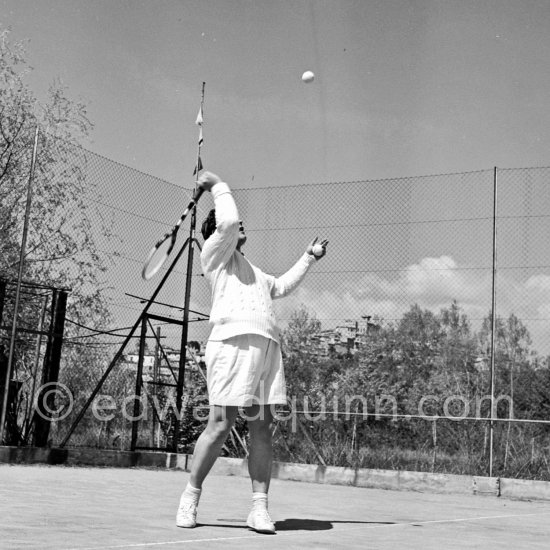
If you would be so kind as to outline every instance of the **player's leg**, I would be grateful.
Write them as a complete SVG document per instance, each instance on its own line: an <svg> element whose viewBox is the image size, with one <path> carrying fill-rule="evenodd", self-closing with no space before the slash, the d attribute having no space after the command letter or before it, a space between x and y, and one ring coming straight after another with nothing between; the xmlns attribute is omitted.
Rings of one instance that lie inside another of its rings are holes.
<svg viewBox="0 0 550 550"><path fill-rule="evenodd" d="M272 442L273 416L270 405L254 405L246 409L250 438L250 444L248 464L249 473L252 483L252 488L253 492L268 493L271 475L273 457Z"/></svg>
<svg viewBox="0 0 550 550"><path fill-rule="evenodd" d="M271 534L275 532L275 527L268 513L268 493L271 475L273 457L272 444L273 413L269 405L254 405L246 409L250 438L250 444L248 462L249 474L252 482L253 500L252 509L248 517L247 523L249 527L259 532Z"/></svg>
<svg viewBox="0 0 550 550"><path fill-rule="evenodd" d="M209 419L206 427L198 439L196 443L193 455L190 478L189 480L192 486L200 489L204 480L218 457L222 447L234 423L238 413L238 407L234 406L226 406L212 405L210 410Z"/></svg>
<svg viewBox="0 0 550 550"><path fill-rule="evenodd" d="M180 527L193 528L196 524L196 515L203 482L219 455L223 444L231 429L238 413L238 407L211 405L207 426L198 439L194 450L189 481L181 497L176 519L176 524Z"/></svg>

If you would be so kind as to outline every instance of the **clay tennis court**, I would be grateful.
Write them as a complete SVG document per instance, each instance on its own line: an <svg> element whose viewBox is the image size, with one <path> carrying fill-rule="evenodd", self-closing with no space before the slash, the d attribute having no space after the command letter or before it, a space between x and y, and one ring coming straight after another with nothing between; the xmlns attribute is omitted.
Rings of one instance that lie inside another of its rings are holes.
<svg viewBox="0 0 550 550"><path fill-rule="evenodd" d="M250 501L249 481L244 477L212 475L206 481L199 510L197 529L188 530L175 527L174 517L181 490L187 481L188 473L174 470L96 468L28 465L0 465L0 546L7 549L49 549L162 548L225 549L282 548L319 549L323 548L422 549L507 548L548 549L548 528L550 509L547 502L511 500L492 496L440 494L362 488L289 481L273 479L270 493L270 511L277 528L277 535L259 535L247 529L245 523Z"/></svg>

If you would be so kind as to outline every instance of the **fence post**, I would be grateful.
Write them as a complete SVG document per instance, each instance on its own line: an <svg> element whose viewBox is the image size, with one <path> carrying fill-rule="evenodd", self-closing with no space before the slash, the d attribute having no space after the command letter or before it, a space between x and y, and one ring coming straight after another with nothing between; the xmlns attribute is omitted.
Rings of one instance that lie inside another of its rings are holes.
<svg viewBox="0 0 550 550"><path fill-rule="evenodd" d="M497 167L494 167L493 188L493 229L492 240L493 244L492 259L492 291L491 314L491 355L490 378L491 407L490 414L489 472L489 477L493 477L493 464L494 458L493 453L494 431L494 418L495 380L495 359L496 317L496 284L497 262L497 206L498 188Z"/></svg>
<svg viewBox="0 0 550 550"><path fill-rule="evenodd" d="M60 364L64 333L67 300L68 294L64 291L56 291L53 293L51 309L51 318L43 369L42 380L43 386L47 386L57 384L59 376ZM51 424L51 411L55 409L54 405L55 395L51 392L46 392L41 387L37 402L37 407L34 419L34 442L35 446L40 447L47 446Z"/></svg>

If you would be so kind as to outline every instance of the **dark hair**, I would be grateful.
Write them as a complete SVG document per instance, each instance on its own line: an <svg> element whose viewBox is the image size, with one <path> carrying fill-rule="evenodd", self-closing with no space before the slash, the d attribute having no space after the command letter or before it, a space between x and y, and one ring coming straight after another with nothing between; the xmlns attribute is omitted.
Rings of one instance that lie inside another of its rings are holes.
<svg viewBox="0 0 550 550"><path fill-rule="evenodd" d="M205 241L215 232L216 228L216 224L215 209L211 209L209 213L206 218L203 222L201 228L201 232L203 237Z"/></svg>

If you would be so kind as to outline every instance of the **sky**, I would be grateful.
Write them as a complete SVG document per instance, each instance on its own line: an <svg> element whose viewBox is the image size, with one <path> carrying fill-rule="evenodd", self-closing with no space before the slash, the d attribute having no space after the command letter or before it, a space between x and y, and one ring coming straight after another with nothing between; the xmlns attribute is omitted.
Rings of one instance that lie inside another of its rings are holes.
<svg viewBox="0 0 550 550"><path fill-rule="evenodd" d="M545 166L549 164L550 118L549 86L550 4L545 0L138 0L0 0L0 23L11 27L13 39L28 39L28 59L33 69L28 82L41 95L56 76L69 87L69 95L87 101L94 128L88 148L97 153L168 181L192 187L191 173L196 159L196 118L203 81L205 85L204 165L237 187L295 185L459 172L501 167ZM301 74L310 69L317 75L313 83L303 84Z"/></svg>
<svg viewBox="0 0 550 550"><path fill-rule="evenodd" d="M29 84L41 98L54 78L61 78L71 97L82 99L95 126L85 147L98 155L188 189L192 188L198 132L195 122L205 81L203 164L238 189L266 188L396 178L391 190L385 184L375 185L376 201L368 208L354 208L374 200L368 189L350 186L358 195L340 199L343 212L335 212L335 222L356 223L364 256L362 280L350 283L332 274L333 287L305 285L288 304L286 311L302 302L311 304L322 320L348 317L349 311L379 313L396 318L413 302L436 310L457 298L471 316L480 319L487 313L490 294L490 226L485 223L482 239L476 224L458 234L455 225L413 225L406 249L399 239L384 241L379 229L364 229L364 217L380 215L382 226L393 207L412 212L410 221L481 217L474 193L483 198L483 208L490 212L492 168L550 167L550 61L550 2L546 0L27 0L0 0L0 24L11 27L13 40L28 40ZM501 303L532 321L538 349L550 353L550 266L544 246L550 197L543 172L530 188L504 182L513 207L502 250L506 265L539 265L536 271L500 271ZM398 178L483 171L483 176L449 178L449 192L433 180L423 180L405 208L408 184L399 185ZM334 230L331 238L332 269L339 270L361 257L341 245L350 234ZM133 252L131 270L136 275L134 294L146 295L152 288L140 286L137 266L155 239L139 237L145 248ZM311 202L323 211L311 217L323 220L334 196ZM386 263L390 253L401 260L390 277ZM513 217L534 215L532 224L513 225ZM306 85L300 78L306 69L315 72L315 81ZM176 200L168 219L176 221L181 209ZM302 245L289 236L283 252ZM537 192L528 199L528 188Z"/></svg>

